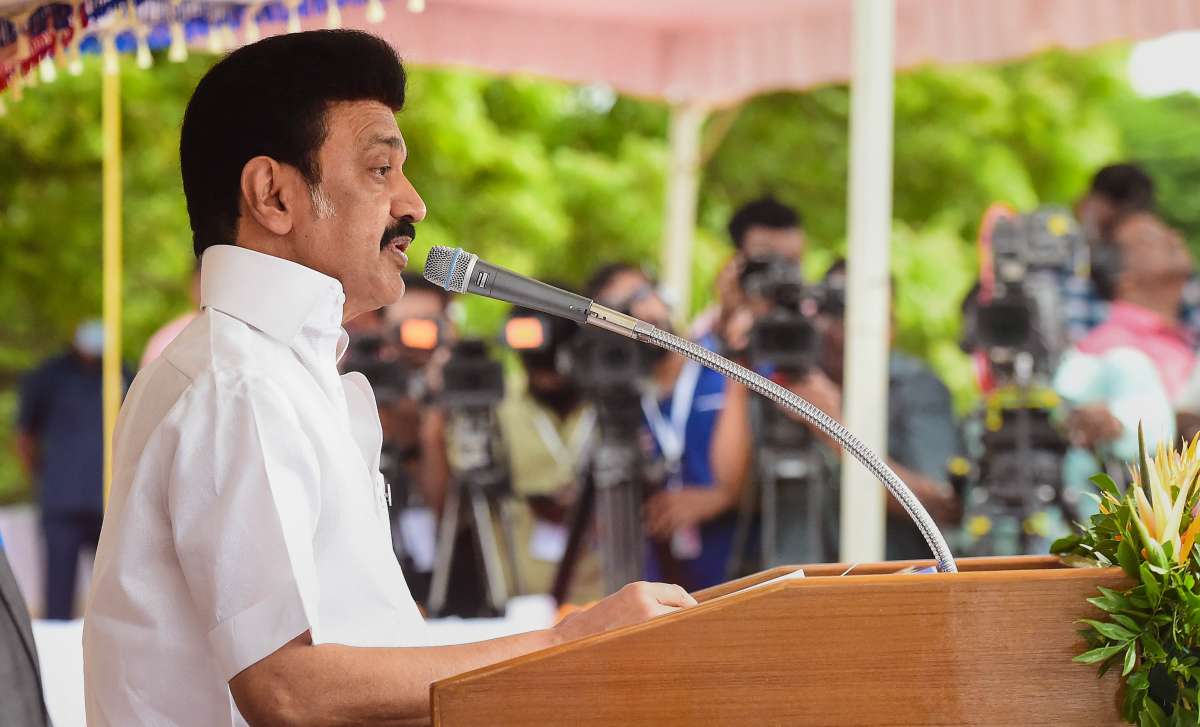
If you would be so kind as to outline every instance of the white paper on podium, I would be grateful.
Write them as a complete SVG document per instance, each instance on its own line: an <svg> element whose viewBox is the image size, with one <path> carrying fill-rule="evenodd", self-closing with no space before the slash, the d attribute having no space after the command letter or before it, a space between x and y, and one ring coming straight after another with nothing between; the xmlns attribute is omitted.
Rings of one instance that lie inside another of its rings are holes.
<svg viewBox="0 0 1200 727"><path fill-rule="evenodd" d="M804 569L796 569L795 571L755 584L746 587L718 597L705 602L706 603L723 599L735 595L740 594L780 582L795 579L805 578Z"/></svg>

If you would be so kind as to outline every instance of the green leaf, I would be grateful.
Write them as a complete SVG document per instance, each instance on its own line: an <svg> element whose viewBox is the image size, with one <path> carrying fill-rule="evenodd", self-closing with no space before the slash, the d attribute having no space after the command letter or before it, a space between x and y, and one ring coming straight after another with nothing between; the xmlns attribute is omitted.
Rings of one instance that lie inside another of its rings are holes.
<svg viewBox="0 0 1200 727"><path fill-rule="evenodd" d="M1125 573L1129 577L1135 579L1139 578L1138 563L1138 555L1136 549L1133 547L1128 538L1122 540L1117 550L1117 556L1118 562Z"/></svg>
<svg viewBox="0 0 1200 727"><path fill-rule="evenodd" d="M1161 707L1151 699L1145 699L1142 711L1139 715L1139 724L1143 727L1167 727L1167 716Z"/></svg>
<svg viewBox="0 0 1200 727"><path fill-rule="evenodd" d="M1104 473L1099 473L1089 478L1092 483L1096 485L1101 492L1109 494L1117 500L1121 500L1121 494L1116 484L1110 476Z"/></svg>
<svg viewBox="0 0 1200 727"><path fill-rule="evenodd" d="M1088 619L1083 619L1082 622L1087 624L1108 639L1120 641L1128 641L1134 638L1135 634L1123 627L1117 624L1104 622Z"/></svg>
<svg viewBox="0 0 1200 727"><path fill-rule="evenodd" d="M1139 419L1138 428L1138 449L1139 453L1138 460L1140 479L1144 486L1148 485L1150 478L1149 465L1146 451L1143 424Z"/></svg>
<svg viewBox="0 0 1200 727"><path fill-rule="evenodd" d="M1149 679L1148 672L1144 667L1135 671L1126 679L1126 688L1133 691L1143 691L1149 689Z"/></svg>
<svg viewBox="0 0 1200 727"><path fill-rule="evenodd" d="M1153 660L1161 660L1166 658L1166 653L1163 647L1155 636L1149 632L1145 632L1139 637L1143 647L1144 655Z"/></svg>
<svg viewBox="0 0 1200 727"><path fill-rule="evenodd" d="M1073 661L1082 664L1093 664L1105 660L1118 653L1126 646L1122 643L1092 649L1081 654L1073 658Z"/></svg>
<svg viewBox="0 0 1200 727"><path fill-rule="evenodd" d="M1060 538L1052 543L1050 550L1051 554L1061 555L1073 553L1083 542L1082 536L1076 534L1072 534Z"/></svg>
<svg viewBox="0 0 1200 727"><path fill-rule="evenodd" d="M1124 666L1122 672L1122 676L1127 676L1134 668L1136 664L1136 646L1134 643L1130 643L1126 649L1126 654L1124 660Z"/></svg>
<svg viewBox="0 0 1200 727"><path fill-rule="evenodd" d="M1145 589L1146 595L1152 607L1157 607L1161 599L1161 589L1157 580L1152 572L1148 563L1142 563L1140 570L1140 579Z"/></svg>
<svg viewBox="0 0 1200 727"><path fill-rule="evenodd" d="M1113 614L1111 617L1114 622L1121 625L1135 634L1142 632L1142 626L1129 616L1121 614Z"/></svg>
<svg viewBox="0 0 1200 727"><path fill-rule="evenodd" d="M1093 597L1087 599L1088 602L1094 605L1101 610L1111 614L1116 614L1121 610L1121 606L1104 597Z"/></svg>
<svg viewBox="0 0 1200 727"><path fill-rule="evenodd" d="M1168 564L1167 558L1161 546L1149 533L1145 525L1141 522L1140 518L1135 518L1133 522L1143 546L1147 553L1147 561L1161 568L1166 568Z"/></svg>

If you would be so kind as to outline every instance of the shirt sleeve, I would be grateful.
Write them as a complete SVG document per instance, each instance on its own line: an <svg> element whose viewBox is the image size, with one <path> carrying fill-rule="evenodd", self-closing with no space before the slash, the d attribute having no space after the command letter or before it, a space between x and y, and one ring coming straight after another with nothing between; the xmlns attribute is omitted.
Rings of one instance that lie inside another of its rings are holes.
<svg viewBox="0 0 1200 727"><path fill-rule="evenodd" d="M320 466L295 410L281 390L266 378L219 372L196 381L175 417L176 453L169 472L168 501L175 548L194 606L205 623L213 656L226 681L309 629L318 642L316 570L312 543L320 511Z"/></svg>
<svg viewBox="0 0 1200 727"><path fill-rule="evenodd" d="M960 450L956 423L950 393L943 383L930 371L921 371L905 379L900 387L902 402L898 413L903 420L903 425L900 429L900 451L890 453L902 465L938 481L946 481L948 463Z"/></svg>

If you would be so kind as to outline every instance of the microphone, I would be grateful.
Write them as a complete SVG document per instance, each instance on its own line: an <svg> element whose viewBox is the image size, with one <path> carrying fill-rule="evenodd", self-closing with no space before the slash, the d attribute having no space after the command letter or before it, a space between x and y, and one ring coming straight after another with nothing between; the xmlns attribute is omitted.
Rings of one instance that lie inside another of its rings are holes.
<svg viewBox="0 0 1200 727"><path fill-rule="evenodd" d="M583 324L594 325L638 340L635 328L639 320L595 303L589 298L566 291L481 260L478 256L458 248L433 246L428 254L424 274L425 279L449 292L460 293L471 293L503 301Z"/></svg>
<svg viewBox="0 0 1200 727"><path fill-rule="evenodd" d="M429 251L424 274L426 279L450 292L478 294L601 328L677 353L717 372L797 414L834 439L877 477L902 506L921 532L936 559L939 572L958 572L953 557L942 534L923 506L907 486L883 460L840 423L798 395L768 379L695 343L661 330L641 320L598 304L591 300L480 260L478 256L458 248L435 246Z"/></svg>

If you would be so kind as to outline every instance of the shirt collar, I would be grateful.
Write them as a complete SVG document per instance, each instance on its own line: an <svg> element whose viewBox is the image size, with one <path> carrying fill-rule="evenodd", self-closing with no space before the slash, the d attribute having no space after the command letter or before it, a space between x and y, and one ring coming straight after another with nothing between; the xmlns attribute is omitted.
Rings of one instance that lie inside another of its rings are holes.
<svg viewBox="0 0 1200 727"><path fill-rule="evenodd" d="M344 336L341 327L345 295L339 281L320 272L291 261L233 245L215 245L205 251L202 258L201 287L201 307L214 309L239 319L290 347L303 328L328 332L340 340Z"/></svg>
<svg viewBox="0 0 1200 727"><path fill-rule="evenodd" d="M1184 340L1189 340L1189 335L1186 329L1169 321L1154 311L1126 301L1114 301L1110 307L1108 322L1116 326L1129 330L1150 333L1161 333L1175 335Z"/></svg>

